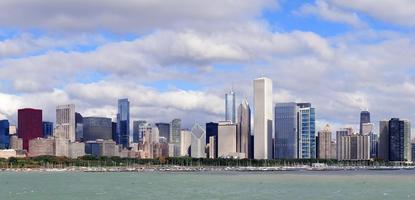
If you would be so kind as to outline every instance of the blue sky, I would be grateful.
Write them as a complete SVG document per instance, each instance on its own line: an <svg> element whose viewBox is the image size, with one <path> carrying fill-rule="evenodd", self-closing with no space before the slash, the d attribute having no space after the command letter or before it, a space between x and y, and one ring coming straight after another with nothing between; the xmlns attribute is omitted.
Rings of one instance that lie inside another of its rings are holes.
<svg viewBox="0 0 415 200"><path fill-rule="evenodd" d="M348 126L357 127L359 111L368 107L376 124L381 119L397 117L415 120L415 115L411 110L415 101L415 59L414 22L408 19L415 19L415 2L404 0L319 0L312 1L264 0L228 1L219 0L143 1L123 1L119 2L91 0L87 1L38 1L24 2L5 0L0 3L0 9L17 11L12 13L0 12L0 117L15 121L17 108L34 107L43 109L45 120L54 120L54 109L58 104L75 103L79 112L86 116L100 116L115 117L117 99L126 97L130 99L132 107L132 119L144 119L154 122L169 121L175 118L182 118L185 125L189 126L195 122L219 121L224 117L224 93L234 87L239 100L246 97L252 106L252 80L263 75L274 80L274 102L296 101L311 102L317 109L318 126L323 127L327 122L335 129Z"/></svg>

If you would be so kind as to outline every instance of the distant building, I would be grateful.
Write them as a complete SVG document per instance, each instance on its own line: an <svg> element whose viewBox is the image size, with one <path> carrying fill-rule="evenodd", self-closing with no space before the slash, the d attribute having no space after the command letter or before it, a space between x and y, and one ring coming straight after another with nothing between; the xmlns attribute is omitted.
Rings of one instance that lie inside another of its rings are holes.
<svg viewBox="0 0 415 200"><path fill-rule="evenodd" d="M235 94L233 91L229 91L231 92L225 94L225 121L230 121L234 123L236 123L236 113Z"/></svg>
<svg viewBox="0 0 415 200"><path fill-rule="evenodd" d="M368 135L354 134L353 134L351 129L346 129L337 132L337 159L340 160L370 160L370 140Z"/></svg>
<svg viewBox="0 0 415 200"><path fill-rule="evenodd" d="M206 123L206 145L209 144L210 140L210 137L214 137L214 138L215 143L210 147L215 149L212 151L216 154L210 156L213 156L211 157L218 158L218 125L220 124L213 122L209 122L211 123Z"/></svg>
<svg viewBox="0 0 415 200"><path fill-rule="evenodd" d="M142 141L143 135L141 131L140 133L140 127L144 125L145 123L146 125L146 121L142 120L137 120L139 121L133 121L133 143L138 143Z"/></svg>
<svg viewBox="0 0 415 200"><path fill-rule="evenodd" d="M69 104L65 105L61 105L57 106L56 111L56 124L57 128L59 126L63 128L64 133L64 137L70 141L71 142L75 142L76 140L76 130L75 123L76 125L75 118L75 105L73 104Z"/></svg>
<svg viewBox="0 0 415 200"><path fill-rule="evenodd" d="M415 141L413 141L411 145L412 147L412 161L415 161Z"/></svg>
<svg viewBox="0 0 415 200"><path fill-rule="evenodd" d="M9 127L10 125L8 120L0 120L0 149L8 149L10 145L10 141L9 137L10 137Z"/></svg>
<svg viewBox="0 0 415 200"><path fill-rule="evenodd" d="M412 160L411 155L412 151L411 150L412 146L411 145L411 125L409 121L405 120L401 120L397 118L392 118L389 122L389 161L410 161Z"/></svg>
<svg viewBox="0 0 415 200"><path fill-rule="evenodd" d="M331 152L332 142L332 138L331 140L332 133L329 125L326 125L325 129L318 132L318 150L319 154L318 158L321 159L331 159L332 155L331 157L332 151Z"/></svg>
<svg viewBox="0 0 415 200"><path fill-rule="evenodd" d="M219 122L218 129L218 157L226 158L226 157L237 152L237 125L233 123L230 121L221 121L223 122Z"/></svg>
<svg viewBox="0 0 415 200"><path fill-rule="evenodd" d="M298 116L299 112L298 108L297 103L292 102L290 103L277 103L275 107L275 145L274 154L276 159L294 159L298 158L298 124Z"/></svg>
<svg viewBox="0 0 415 200"><path fill-rule="evenodd" d="M43 123L42 121L43 133L43 137L46 138L53 136L53 131L54 127L53 126L53 122L49 122L45 121Z"/></svg>
<svg viewBox="0 0 415 200"><path fill-rule="evenodd" d="M205 158L206 156L205 152L206 142L206 133L204 129L198 124L195 124L192 129L191 132L191 157L196 158Z"/></svg>
<svg viewBox="0 0 415 200"><path fill-rule="evenodd" d="M398 118L393 118L388 121L380 121L380 129L378 153L379 153L379 158L386 161L412 161L411 154L412 150L411 141L411 125L409 121L405 120L401 120Z"/></svg>
<svg viewBox="0 0 415 200"><path fill-rule="evenodd" d="M84 117L83 120L83 140L86 141L94 141L99 139L108 140L112 140L112 123L111 118L97 117Z"/></svg>
<svg viewBox="0 0 415 200"><path fill-rule="evenodd" d="M237 152L245 154L245 157L251 159L253 158L253 154L250 153L254 151L250 149L251 147L251 143L253 142L251 139L251 111L247 100L245 99L244 99L238 108L237 130Z"/></svg>
<svg viewBox="0 0 415 200"><path fill-rule="evenodd" d="M173 150L174 151L170 154L175 157L180 156L180 147L181 139L180 135L181 131L181 119L175 119L171 121L170 126L170 136L169 143L173 145L171 150Z"/></svg>
<svg viewBox="0 0 415 200"><path fill-rule="evenodd" d="M316 158L316 142L315 119L315 108L311 107L311 103L301 103L297 104L299 108L299 120L298 122L299 126L298 132L299 130L298 141L299 141L298 146L298 158L307 159L311 159Z"/></svg>
<svg viewBox="0 0 415 200"><path fill-rule="evenodd" d="M254 117L254 134L255 138L254 143L254 159L272 159L272 137L273 115L273 97L272 80L268 78L257 78L259 79L254 80L254 106L255 110Z"/></svg>
<svg viewBox="0 0 415 200"><path fill-rule="evenodd" d="M374 133L374 124L372 123L362 123L361 126L361 135L369 136L370 138L370 157L371 159L375 159L377 158L378 144L378 135Z"/></svg>
<svg viewBox="0 0 415 200"><path fill-rule="evenodd" d="M84 141L83 138L84 138L83 129L83 116L79 113L76 112L75 115L75 137L76 141L80 142Z"/></svg>
<svg viewBox="0 0 415 200"><path fill-rule="evenodd" d="M104 156L108 157L119 156L119 148L115 141L111 140L106 140L98 139L100 140L92 141L87 141L85 144L85 153L89 155L97 156Z"/></svg>
<svg viewBox="0 0 415 200"><path fill-rule="evenodd" d="M122 146L122 148L127 148L129 147L130 137L130 102L126 99L119 99L118 102L117 124L117 138L116 142Z"/></svg>
<svg viewBox="0 0 415 200"><path fill-rule="evenodd" d="M29 146L29 141L36 138L40 138L43 137L42 118L42 110L34 109L30 108L27 108L23 109L19 109L18 112L18 137L23 139L23 148L24 150L28 150L30 153Z"/></svg>
<svg viewBox="0 0 415 200"><path fill-rule="evenodd" d="M54 156L54 139L52 138L45 138L37 137L39 138L31 139L29 142L29 147L28 149L30 158L31 157L43 156L47 155Z"/></svg>
<svg viewBox="0 0 415 200"><path fill-rule="evenodd" d="M9 134L10 136L15 135L17 135L17 129L16 125L9 125Z"/></svg>
<svg viewBox="0 0 415 200"><path fill-rule="evenodd" d="M370 123L371 122L370 117L370 112L368 111L362 111L360 114L360 128L359 133L363 134L363 124L368 123Z"/></svg>
<svg viewBox="0 0 415 200"><path fill-rule="evenodd" d="M75 159L79 157L81 157L85 155L85 143L77 142L73 142L75 143L69 143L69 148L68 153L69 151L69 157Z"/></svg>
<svg viewBox="0 0 415 200"><path fill-rule="evenodd" d="M207 145L208 153L207 158L213 159L217 158L215 156L218 154L214 151L216 151L215 146L217 146L216 143L215 138L216 137L212 136L210 137L209 138L209 143Z"/></svg>
<svg viewBox="0 0 415 200"><path fill-rule="evenodd" d="M23 140L16 135L12 135L10 138L10 149L19 150L23 150Z"/></svg>
<svg viewBox="0 0 415 200"><path fill-rule="evenodd" d="M190 131L188 130L181 130L181 151L180 156L190 156L191 141L192 135Z"/></svg>
<svg viewBox="0 0 415 200"><path fill-rule="evenodd" d="M117 141L117 123L116 122L112 122L112 139L113 141Z"/></svg>
<svg viewBox="0 0 415 200"><path fill-rule="evenodd" d="M159 133L159 137L162 137L166 139L167 140L171 139L170 138L170 124L168 123L157 123L155 124L158 129Z"/></svg>

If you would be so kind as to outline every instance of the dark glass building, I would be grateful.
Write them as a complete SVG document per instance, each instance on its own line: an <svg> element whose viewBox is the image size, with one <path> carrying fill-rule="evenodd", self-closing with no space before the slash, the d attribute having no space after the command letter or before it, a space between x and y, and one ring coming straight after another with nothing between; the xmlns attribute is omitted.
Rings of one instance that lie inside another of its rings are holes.
<svg viewBox="0 0 415 200"><path fill-rule="evenodd" d="M216 155L213 157L217 158L218 156L218 123L212 122L208 123L206 123L206 144L210 143L209 142L209 138L213 136L214 136L216 142L215 143L215 151Z"/></svg>
<svg viewBox="0 0 415 200"><path fill-rule="evenodd" d="M129 110L130 104L128 100L129 99L119 99L118 102L117 124L116 144L122 144L120 145L124 148L128 148L129 147L130 139L130 108Z"/></svg>
<svg viewBox="0 0 415 200"><path fill-rule="evenodd" d="M87 142L86 144L85 142L85 152L87 155L91 155L96 157L101 156L101 144L96 142L90 142L92 143Z"/></svg>
<svg viewBox="0 0 415 200"><path fill-rule="evenodd" d="M133 124L133 143L140 143L138 142L142 141L142 137L143 137L141 133L140 128L144 124L147 122L143 120L137 120L139 121L134 121Z"/></svg>
<svg viewBox="0 0 415 200"><path fill-rule="evenodd" d="M53 136L53 122L49 122L46 121L42 122L43 133L43 137L46 138Z"/></svg>
<svg viewBox="0 0 415 200"><path fill-rule="evenodd" d="M411 133L411 129L409 121L401 120L398 118L392 118L389 122L389 161L412 161L411 156L412 152L410 152L411 146L410 147Z"/></svg>
<svg viewBox="0 0 415 200"><path fill-rule="evenodd" d="M82 142L83 140L84 135L83 132L83 116L79 113L76 112L75 115L75 140L79 142Z"/></svg>
<svg viewBox="0 0 415 200"><path fill-rule="evenodd" d="M111 140L112 138L112 122L110 118L98 117L84 117L83 120L83 140L86 141L94 141L100 139L107 140Z"/></svg>
<svg viewBox="0 0 415 200"><path fill-rule="evenodd" d="M116 122L112 122L112 139L113 141L117 141L117 123Z"/></svg>
<svg viewBox="0 0 415 200"><path fill-rule="evenodd" d="M159 131L159 137L164 137L168 142L170 138L170 124L168 123L157 123L155 124Z"/></svg>
<svg viewBox="0 0 415 200"><path fill-rule="evenodd" d="M360 114L360 132L358 132L362 134L363 130L362 129L362 125L365 123L369 123L371 122L370 117L370 112L368 111L362 111Z"/></svg>
<svg viewBox="0 0 415 200"><path fill-rule="evenodd" d="M10 136L9 127L10 125L8 120L0 120L0 149L8 149L10 145Z"/></svg>
<svg viewBox="0 0 415 200"><path fill-rule="evenodd" d="M43 137L42 116L42 110L29 108L24 108L26 109L19 109L18 112L18 137L23 139L23 149L28 150L29 144L29 140L40 137Z"/></svg>

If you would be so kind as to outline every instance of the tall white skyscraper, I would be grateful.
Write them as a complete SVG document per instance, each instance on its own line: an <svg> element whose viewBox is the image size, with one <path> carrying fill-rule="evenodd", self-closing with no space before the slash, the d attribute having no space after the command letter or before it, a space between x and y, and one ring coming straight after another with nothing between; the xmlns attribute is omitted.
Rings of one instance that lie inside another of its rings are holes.
<svg viewBox="0 0 415 200"><path fill-rule="evenodd" d="M195 124L192 129L191 132L191 157L196 158L205 158L206 156L205 152L206 142L206 133L204 129L198 124Z"/></svg>
<svg viewBox="0 0 415 200"><path fill-rule="evenodd" d="M235 93L232 91L228 92L230 93L225 94L225 121L231 121L232 123L236 123L236 110L235 97Z"/></svg>
<svg viewBox="0 0 415 200"><path fill-rule="evenodd" d="M272 80L268 78L262 77L254 80L254 107L255 111L254 116L254 159L272 159L272 135L273 113L273 97Z"/></svg>
<svg viewBox="0 0 415 200"><path fill-rule="evenodd" d="M61 127L65 138L70 140L70 142L75 142L76 138L75 131L75 105L73 104L69 104L65 105L61 105L57 106L56 111L56 127Z"/></svg>

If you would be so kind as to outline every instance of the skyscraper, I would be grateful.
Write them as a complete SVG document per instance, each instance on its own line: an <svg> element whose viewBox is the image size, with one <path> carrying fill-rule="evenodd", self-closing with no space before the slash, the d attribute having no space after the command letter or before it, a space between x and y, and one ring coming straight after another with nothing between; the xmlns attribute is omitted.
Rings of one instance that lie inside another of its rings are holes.
<svg viewBox="0 0 415 200"><path fill-rule="evenodd" d="M118 102L117 124L117 144L120 144L123 148L127 148L129 147L130 129L130 125L129 127L130 121L130 111L129 106L130 108L130 102L126 99L119 99Z"/></svg>
<svg viewBox="0 0 415 200"><path fill-rule="evenodd" d="M181 137L180 154L182 156L190 156L190 150L191 146L192 136L191 132L188 130L181 130Z"/></svg>
<svg viewBox="0 0 415 200"><path fill-rule="evenodd" d="M75 135L76 141L80 142L83 141L84 136L83 133L83 116L79 113L75 112Z"/></svg>
<svg viewBox="0 0 415 200"><path fill-rule="evenodd" d="M275 107L275 147L274 152L275 158L280 159L294 159L298 158L298 128L297 130L298 124L298 114L299 110L297 104L293 102L289 103L277 103Z"/></svg>
<svg viewBox="0 0 415 200"><path fill-rule="evenodd" d="M379 122L379 140L378 151L378 155L379 159L386 161L389 161L389 121L384 120Z"/></svg>
<svg viewBox="0 0 415 200"><path fill-rule="evenodd" d="M331 159L331 136L332 134L329 125L326 125L325 129L322 130L318 132L318 150L319 154L318 158L321 159Z"/></svg>
<svg viewBox="0 0 415 200"><path fill-rule="evenodd" d="M389 160L392 161L410 161L412 160L411 155L411 125L409 121L405 120L401 120L398 118L392 118L389 122Z"/></svg>
<svg viewBox="0 0 415 200"><path fill-rule="evenodd" d="M254 80L254 107L255 111L254 116L254 134L255 138L254 143L255 143L254 156L255 159L272 159L272 143L273 109L272 107L273 103L273 99L272 80L268 78L257 78L259 79Z"/></svg>
<svg viewBox="0 0 415 200"><path fill-rule="evenodd" d="M10 137L9 127L10 125L8 120L0 120L0 149L8 149L10 146L10 142L9 135Z"/></svg>
<svg viewBox="0 0 415 200"><path fill-rule="evenodd" d="M141 131L140 133L140 127L144 125L145 123L146 125L146 121L142 120L137 120L139 121L133 121L133 143L140 143L138 142L142 141L143 135Z"/></svg>
<svg viewBox="0 0 415 200"><path fill-rule="evenodd" d="M56 111L56 127L62 127L64 132L64 136L65 138L70 140L70 142L75 142L76 140L76 130L75 123L76 125L75 118L75 105L73 104L68 104L66 105L61 105L57 106Z"/></svg>
<svg viewBox="0 0 415 200"><path fill-rule="evenodd" d="M237 125L238 123L237 129L238 127L237 136L237 152L242 153L244 153L246 158L248 158L252 159L254 155L250 155L250 149L252 141L251 140L251 111L247 100L245 99L244 99L238 108L238 116Z"/></svg>
<svg viewBox="0 0 415 200"><path fill-rule="evenodd" d="M196 158L205 158L206 156L205 152L206 142L206 133L204 129L198 124L195 124L192 129L191 132L191 157Z"/></svg>
<svg viewBox="0 0 415 200"><path fill-rule="evenodd" d="M298 158L302 158L309 159L316 158L316 143L315 120L315 108L311 107L311 103L301 103L297 104L299 108L299 120L298 125L299 123L298 148Z"/></svg>
<svg viewBox="0 0 415 200"><path fill-rule="evenodd" d="M53 136L53 122L49 122L46 121L42 122L43 132L43 137L46 138Z"/></svg>
<svg viewBox="0 0 415 200"><path fill-rule="evenodd" d="M235 94L233 91L229 91L231 92L225 94L225 121L230 121L234 123L236 123L236 109L235 98Z"/></svg>
<svg viewBox="0 0 415 200"><path fill-rule="evenodd" d="M234 155L237 151L237 125L233 123L230 121L220 121L218 127L218 157L222 157L225 158L231 155Z"/></svg>
<svg viewBox="0 0 415 200"><path fill-rule="evenodd" d="M159 130L159 137L162 137L166 139L167 140L171 139L170 138L170 124L168 123L157 123L155 124L156 126Z"/></svg>
<svg viewBox="0 0 415 200"><path fill-rule="evenodd" d="M42 118L42 110L34 109L30 108L27 108L23 109L19 109L18 112L18 137L23 139L23 149L28 150L29 150L29 140L36 138L40 138L43 137Z"/></svg>
<svg viewBox="0 0 415 200"><path fill-rule="evenodd" d="M371 122L370 117L370 112L368 111L361 111L360 116L360 128L359 133L363 134L361 133L363 133L363 129L362 125L365 123L369 123Z"/></svg>
<svg viewBox="0 0 415 200"><path fill-rule="evenodd" d="M170 155L176 156L180 156L180 147L181 139L180 135L181 131L181 119L173 119L170 124L170 136L169 143L173 144L174 145L173 148L174 152Z"/></svg>
<svg viewBox="0 0 415 200"><path fill-rule="evenodd" d="M210 137L213 137L215 142L214 143L210 148L211 148L215 149L212 151L216 154L210 156L216 158L218 157L218 123L212 122L209 123L206 123L206 145L209 144L210 140Z"/></svg>

